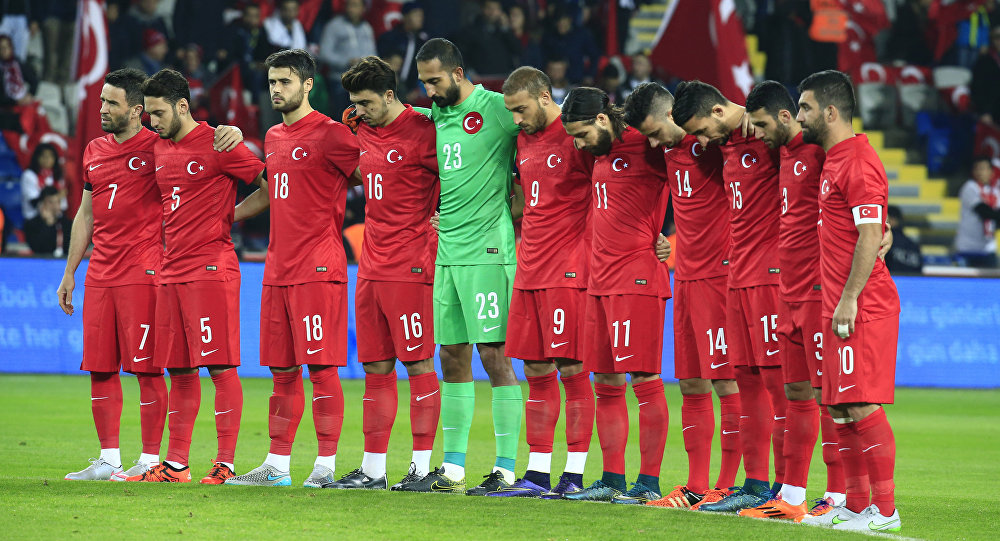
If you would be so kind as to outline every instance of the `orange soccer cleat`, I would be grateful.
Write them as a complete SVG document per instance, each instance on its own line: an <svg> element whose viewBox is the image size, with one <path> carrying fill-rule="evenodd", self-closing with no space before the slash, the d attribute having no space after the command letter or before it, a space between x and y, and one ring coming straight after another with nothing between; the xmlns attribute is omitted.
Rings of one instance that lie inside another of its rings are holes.
<svg viewBox="0 0 1000 541"><path fill-rule="evenodd" d="M704 495L693 492L683 485L679 485L674 487L672 491L660 499L649 501L645 505L672 508L689 509L703 499Z"/></svg>
<svg viewBox="0 0 1000 541"><path fill-rule="evenodd" d="M215 462L206 475L200 482L202 484L209 484L218 485L223 484L225 480L235 476L234 471L228 466L220 462Z"/></svg>
<svg viewBox="0 0 1000 541"><path fill-rule="evenodd" d="M806 514L807 510L805 502L799 505L793 505L788 503L781 499L775 498L755 508L745 509L738 512L739 516L754 518L770 518L777 519L794 520Z"/></svg>
<svg viewBox="0 0 1000 541"><path fill-rule="evenodd" d="M124 480L131 482L165 482L186 483L191 481L190 469L186 468L179 470L175 469L164 463L156 465L139 475L128 477Z"/></svg>
<svg viewBox="0 0 1000 541"><path fill-rule="evenodd" d="M703 504L715 503L734 493L734 488L715 488L707 491L702 500L691 506L691 510L698 510Z"/></svg>

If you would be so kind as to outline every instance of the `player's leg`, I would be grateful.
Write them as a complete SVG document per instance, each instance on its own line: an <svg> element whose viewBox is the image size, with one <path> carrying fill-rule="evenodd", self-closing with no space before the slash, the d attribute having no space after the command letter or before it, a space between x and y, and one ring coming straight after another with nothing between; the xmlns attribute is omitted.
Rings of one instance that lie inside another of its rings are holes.
<svg viewBox="0 0 1000 541"><path fill-rule="evenodd" d="M410 483L420 480L430 472L430 460L441 411L442 401L438 376L435 370L433 359L428 358L418 361L404 362L410 383L410 416L412 440L412 452L410 468L403 480L389 488L393 490L401 490Z"/></svg>

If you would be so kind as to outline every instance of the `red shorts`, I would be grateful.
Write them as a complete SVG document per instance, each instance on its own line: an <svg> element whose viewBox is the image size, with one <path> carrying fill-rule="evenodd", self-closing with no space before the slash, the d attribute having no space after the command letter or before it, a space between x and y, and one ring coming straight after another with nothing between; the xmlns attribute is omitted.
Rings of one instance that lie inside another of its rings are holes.
<svg viewBox="0 0 1000 541"><path fill-rule="evenodd" d="M728 355L734 366L748 366L752 367L771 366L781 366L780 347L777 332L779 305L777 285L764 285L752 287L728 290L726 326L730 349Z"/></svg>
<svg viewBox="0 0 1000 541"><path fill-rule="evenodd" d="M666 298L632 294L626 295L596 296L588 294L585 332L584 369L594 373L624 373L635 372L660 374L661 369Z"/></svg>
<svg viewBox="0 0 1000 541"><path fill-rule="evenodd" d="M239 310L240 280L236 278L228 281L198 281L182 283L169 283L157 285L156 304L156 346L154 357L156 366L166 368L195 368L203 366L240 366L240 315Z"/></svg>
<svg viewBox="0 0 1000 541"><path fill-rule="evenodd" d="M727 276L697 280L674 280L674 378L679 379L701 378L706 379L734 379L735 371L727 354L728 348L726 341L726 306Z"/></svg>
<svg viewBox="0 0 1000 541"><path fill-rule="evenodd" d="M778 333L782 351L780 355L786 383L809 381L814 388L822 387L823 335L821 301L816 301L790 302L779 301L779 324Z"/></svg>
<svg viewBox="0 0 1000 541"><path fill-rule="evenodd" d="M435 350L433 323L433 284L410 282L378 281L359 278L357 282L355 305L357 328L358 361L364 363L397 358L403 363L433 358Z"/></svg>
<svg viewBox="0 0 1000 541"><path fill-rule="evenodd" d="M96 372L118 372L120 368L130 373L162 374L162 369L156 367L153 360L155 328L153 328L156 302L156 286L138 284L112 287L99 287L89 286L85 288L82 312L83 326L83 354L81 370Z"/></svg>
<svg viewBox="0 0 1000 541"><path fill-rule="evenodd" d="M311 282L287 286L263 286L261 300L260 331L260 366L287 368L303 365L345 366L347 355L347 284L338 282Z"/></svg>
<svg viewBox="0 0 1000 541"><path fill-rule="evenodd" d="M558 287L538 290L526 290L514 289L509 310L505 350L505 356L526 360L537 361L561 358L580 360L582 347L580 343L586 319L586 289Z"/></svg>
<svg viewBox="0 0 1000 541"><path fill-rule="evenodd" d="M855 403L890 404L894 402L895 374L899 320L897 316L866 322L856 321L855 332L845 340L835 334L831 318L823 318L824 339L828 352L823 361L822 401L824 405L833 405Z"/></svg>

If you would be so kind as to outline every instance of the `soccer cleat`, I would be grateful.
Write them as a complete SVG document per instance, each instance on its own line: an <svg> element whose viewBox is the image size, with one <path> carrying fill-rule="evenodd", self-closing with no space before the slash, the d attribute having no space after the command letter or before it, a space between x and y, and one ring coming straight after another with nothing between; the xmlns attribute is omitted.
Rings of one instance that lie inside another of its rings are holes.
<svg viewBox="0 0 1000 541"><path fill-rule="evenodd" d="M161 463L153 466L142 474L126 478L126 481L133 482L167 482L186 483L191 481L190 468L188 467L178 470L165 463Z"/></svg>
<svg viewBox="0 0 1000 541"><path fill-rule="evenodd" d="M436 468L419 480L402 486L399 490L413 492L436 493L442 493L465 494L465 484L464 479L459 481L453 481L445 475L443 468Z"/></svg>
<svg viewBox="0 0 1000 541"><path fill-rule="evenodd" d="M407 475L400 481L389 488L392 491L397 491L404 490L403 487L409 484L420 480L423 477L416 473L416 468L415 463L411 462Z"/></svg>
<svg viewBox="0 0 1000 541"><path fill-rule="evenodd" d="M325 466L317 464L308 478L303 482L303 487L308 488L321 488L323 484L335 481L334 476L334 471Z"/></svg>
<svg viewBox="0 0 1000 541"><path fill-rule="evenodd" d="M719 501L714 503L699 505L699 511L714 512L723 512L734 513L740 510L759 506L775 497L768 486L762 484L754 490L747 492L741 487L736 489L733 493Z"/></svg>
<svg viewBox="0 0 1000 541"><path fill-rule="evenodd" d="M648 501L645 505L661 507L689 509L703 500L704 495L693 492L683 485L678 485L669 493L660 499Z"/></svg>
<svg viewBox="0 0 1000 541"><path fill-rule="evenodd" d="M887 517L882 514L877 505L872 504L861 512L856 514L852 518L845 520L841 515L839 507L836 511L838 515L831 520L832 529L864 532L881 531L886 531L897 532L901 530L901 522L897 508L892 515Z"/></svg>
<svg viewBox="0 0 1000 541"><path fill-rule="evenodd" d="M826 515L835 508L833 504L833 500L829 498L823 498L815 500L815 505L805 514L793 520L798 523L802 523L810 525L819 525L824 521L820 518ZM829 526L829 523L823 525Z"/></svg>
<svg viewBox="0 0 1000 541"><path fill-rule="evenodd" d="M699 502L691 506L690 510L699 510L701 506L720 501L731 494L736 490L736 487L732 487L728 488L714 488L709 490Z"/></svg>
<svg viewBox="0 0 1000 541"><path fill-rule="evenodd" d="M229 477L224 480L223 484L227 485L246 486L291 486L290 476L288 472L281 472L269 464L265 463L260 466L242 475Z"/></svg>
<svg viewBox="0 0 1000 541"><path fill-rule="evenodd" d="M499 497L514 497L537 498L548 491L544 488L530 481L523 479L519 479L514 484L486 494L486 496Z"/></svg>
<svg viewBox="0 0 1000 541"><path fill-rule="evenodd" d="M794 505L776 497L759 506L748 509L744 509L738 512L739 516L754 518L767 519L767 518L776 519L795 520L807 513L806 504Z"/></svg>
<svg viewBox="0 0 1000 541"><path fill-rule="evenodd" d="M65 480L79 480L92 481L111 480L115 474L120 473L123 469L119 466L117 467L109 463L102 458L92 459L89 460L91 465L81 471L69 473L65 476Z"/></svg>
<svg viewBox="0 0 1000 541"><path fill-rule="evenodd" d="M610 503L619 504L644 505L649 501L658 500L661 496L659 493L639 482L635 482L632 486L626 493L613 497Z"/></svg>
<svg viewBox="0 0 1000 541"><path fill-rule="evenodd" d="M831 527L854 519L861 514L852 511L845 506L834 506L826 512L820 515L815 516L811 516L807 513L802 519L800 523L814 526Z"/></svg>
<svg viewBox="0 0 1000 541"><path fill-rule="evenodd" d="M371 477L366 474L359 468L344 476L340 479L332 482L323 484L321 488L344 489L378 489L383 490L387 489L387 477L384 475L377 479Z"/></svg>
<svg viewBox="0 0 1000 541"><path fill-rule="evenodd" d="M154 466L155 464L142 463L138 461L135 461L133 466L126 471L120 471L111 476L111 481L120 481L118 482L126 481L127 477L140 476Z"/></svg>
<svg viewBox="0 0 1000 541"><path fill-rule="evenodd" d="M504 478L502 472L496 470L484 477L484 481L475 487L466 490L466 495L471 496L483 496L489 493L502 490L511 486Z"/></svg>
<svg viewBox="0 0 1000 541"><path fill-rule="evenodd" d="M564 473L559 482L551 491L539 495L543 499L560 499L565 495L583 490L584 488L567 479Z"/></svg>
<svg viewBox="0 0 1000 541"><path fill-rule="evenodd" d="M592 501L611 502L616 496L620 496L623 492L606 484L601 480L596 480L590 487L574 492L564 494L562 499L578 501Z"/></svg>
<svg viewBox="0 0 1000 541"><path fill-rule="evenodd" d="M214 462L212 467L200 481L201 484L221 485L228 479L234 477L235 475L234 471L224 464L220 462Z"/></svg>

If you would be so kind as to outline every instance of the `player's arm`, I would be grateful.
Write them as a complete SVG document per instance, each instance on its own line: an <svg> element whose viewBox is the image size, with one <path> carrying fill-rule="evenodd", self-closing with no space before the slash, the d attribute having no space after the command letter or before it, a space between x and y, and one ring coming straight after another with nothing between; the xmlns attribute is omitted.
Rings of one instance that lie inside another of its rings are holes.
<svg viewBox="0 0 1000 541"><path fill-rule="evenodd" d="M854 332L857 312L857 299L865 285L874 267L875 261L878 256L879 248L883 236L881 219L873 223L860 223L856 224L859 235L852 261L851 269L839 302L835 309L832 320L833 330L840 336L845 338ZM848 332L840 332L846 327Z"/></svg>
<svg viewBox="0 0 1000 541"><path fill-rule="evenodd" d="M214 136L213 147L216 151L220 152L224 151L229 152L236 148L244 139L242 132L238 127L225 125L220 125L215 129Z"/></svg>
<svg viewBox="0 0 1000 541"><path fill-rule="evenodd" d="M234 221L242 221L257 216L269 208L268 185L266 178L266 169L259 173L252 183L258 185L259 189L253 192L235 207Z"/></svg>
<svg viewBox="0 0 1000 541"><path fill-rule="evenodd" d="M523 190L520 184L513 184L513 194L511 198L511 214L513 221L522 217L525 204L525 198Z"/></svg>
<svg viewBox="0 0 1000 541"><path fill-rule="evenodd" d="M878 255L879 259L884 261L886 255L891 248L893 243L893 236L891 228L887 225L879 247Z"/></svg>
<svg viewBox="0 0 1000 541"><path fill-rule="evenodd" d="M659 233L654 249L657 257L660 262L665 262L669 259L672 249L671 243L669 241L662 233Z"/></svg>
<svg viewBox="0 0 1000 541"><path fill-rule="evenodd" d="M358 166L354 171L349 178L349 186L358 186L362 185L363 179L362 174Z"/></svg>
<svg viewBox="0 0 1000 541"><path fill-rule="evenodd" d="M72 297L75 286L75 272L81 262L92 239L93 225L92 191L84 189L80 206L74 219L71 231L70 244L67 256L67 261L63 277L57 291L57 295L60 308L68 315L72 315L74 311Z"/></svg>

